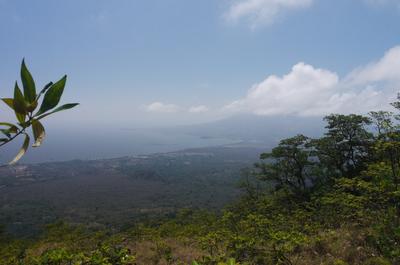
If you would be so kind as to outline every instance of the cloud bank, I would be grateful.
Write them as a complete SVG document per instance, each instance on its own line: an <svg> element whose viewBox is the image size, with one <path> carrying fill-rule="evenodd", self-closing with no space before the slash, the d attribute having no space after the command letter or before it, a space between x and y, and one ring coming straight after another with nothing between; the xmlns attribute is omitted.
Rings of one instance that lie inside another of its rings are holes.
<svg viewBox="0 0 400 265"><path fill-rule="evenodd" d="M388 81L395 82L400 81L400 46L398 46L393 48L386 52L384 56L379 60L368 65L355 70L351 73L347 79L353 84L363 84L371 82L375 82Z"/></svg>
<svg viewBox="0 0 400 265"><path fill-rule="evenodd" d="M318 116L333 113L364 113L376 109L385 109L389 107L389 103L395 99L396 89L400 83L400 46L391 49L379 60L357 69L342 79L334 72L324 69L320 69L302 62L294 65L289 73L281 77L273 75L269 76L263 81L253 86L244 98L235 101L225 106L224 110L230 112L248 112L261 115L285 115Z"/></svg>
<svg viewBox="0 0 400 265"><path fill-rule="evenodd" d="M251 113L259 115L288 115L311 116L320 116L332 113L366 113L372 110L391 109L389 103L395 101L397 93L400 88L400 45L388 50L380 59L363 66L359 67L342 78L335 72L327 69L318 68L309 64L302 62L295 64L288 73L282 76L272 75L268 76L262 81L252 86L244 97L230 103L211 113L228 115L236 113ZM206 105L198 105L187 107L159 102L154 102L144 107L147 112L162 113L187 113L193 115L198 115L211 112Z"/></svg>

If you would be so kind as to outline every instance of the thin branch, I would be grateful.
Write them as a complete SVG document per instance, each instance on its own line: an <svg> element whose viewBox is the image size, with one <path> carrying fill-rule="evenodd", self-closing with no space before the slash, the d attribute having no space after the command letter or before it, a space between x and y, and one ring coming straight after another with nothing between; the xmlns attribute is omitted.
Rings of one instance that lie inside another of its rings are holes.
<svg viewBox="0 0 400 265"><path fill-rule="evenodd" d="M24 133L25 133L26 127L24 128L23 129L18 131L15 135L8 139L8 141L6 142L1 143L0 146L1 147L10 142L20 135Z"/></svg>

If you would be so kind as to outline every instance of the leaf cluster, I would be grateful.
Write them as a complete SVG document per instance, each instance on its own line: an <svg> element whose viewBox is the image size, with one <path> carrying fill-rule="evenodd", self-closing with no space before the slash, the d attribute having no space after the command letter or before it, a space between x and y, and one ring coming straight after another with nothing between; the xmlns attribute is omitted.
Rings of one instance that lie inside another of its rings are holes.
<svg viewBox="0 0 400 265"><path fill-rule="evenodd" d="M71 103L58 106L64 91L67 79L66 75L56 82L51 82L44 86L38 93L35 82L23 59L21 66L20 74L22 83L23 90L21 90L17 81L15 82L13 98L0 98L8 107L12 109L16 117L16 122L12 123L6 122L0 122L0 131L3 136L0 140L0 147L10 142L20 135L24 135L25 137L23 144L20 150L13 160L9 164L14 164L19 161L26 152L30 144L30 137L27 131L28 127L32 129L32 133L34 140L32 147L39 147L42 143L45 137L45 129L41 120L48 116L61 111L73 108L79 103Z"/></svg>

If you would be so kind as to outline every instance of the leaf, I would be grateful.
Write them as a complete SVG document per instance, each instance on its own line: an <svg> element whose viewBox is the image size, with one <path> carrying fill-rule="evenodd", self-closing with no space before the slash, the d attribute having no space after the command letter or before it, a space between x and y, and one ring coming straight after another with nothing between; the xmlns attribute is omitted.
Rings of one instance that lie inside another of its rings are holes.
<svg viewBox="0 0 400 265"><path fill-rule="evenodd" d="M13 126L9 128L9 131L12 133L17 133L18 132L18 128L15 126Z"/></svg>
<svg viewBox="0 0 400 265"><path fill-rule="evenodd" d="M2 98L2 99L10 108L14 109L14 99L10 98ZM18 129L16 125L10 123L4 122L0 122L0 125L7 126L11 127L14 126L12 131L10 132L18 131ZM25 115L21 114L19 114L15 112L15 114L17 117L18 121L22 123L23 122L25 121Z"/></svg>
<svg viewBox="0 0 400 265"><path fill-rule="evenodd" d="M35 143L31 146L34 147L39 147L42 143L45 137L45 130L42 124L37 120L33 120L32 123L32 129L35 141Z"/></svg>
<svg viewBox="0 0 400 265"><path fill-rule="evenodd" d="M17 117L21 123L22 122L25 120L26 111L26 107L24 98L22 93L17 83L15 83L14 94L13 106L16 113L24 115L24 119L23 120L21 119L20 121L19 117Z"/></svg>
<svg viewBox="0 0 400 265"><path fill-rule="evenodd" d="M25 120L25 115L23 114L15 113L18 120L21 124L23 124Z"/></svg>
<svg viewBox="0 0 400 265"><path fill-rule="evenodd" d="M0 138L0 142L7 142L10 140L7 138Z"/></svg>
<svg viewBox="0 0 400 265"><path fill-rule="evenodd" d="M9 138L11 138L11 135L8 129L0 129L0 133L1 132L6 136Z"/></svg>
<svg viewBox="0 0 400 265"><path fill-rule="evenodd" d="M12 109L14 110L14 100L11 98L2 98L1 100Z"/></svg>
<svg viewBox="0 0 400 265"><path fill-rule="evenodd" d="M25 134L25 139L23 144L21 148L16 156L9 164L9 165L13 165L19 161L23 156L26 152L29 146L30 139L28 135L29 134Z"/></svg>
<svg viewBox="0 0 400 265"><path fill-rule="evenodd" d="M37 108L38 104L37 100L33 101L35 102L29 103L27 104L26 108L28 112L32 112Z"/></svg>
<svg viewBox="0 0 400 265"><path fill-rule="evenodd" d="M1 100L6 104L12 109L14 110L14 99L10 98L2 98ZM25 119L25 118L24 114L19 114L15 112L17 117L18 121L22 123Z"/></svg>
<svg viewBox="0 0 400 265"><path fill-rule="evenodd" d="M3 102L7 104L7 106L8 106L12 109L14 110L14 99L10 98L3 98L0 100L5 101ZM25 115L23 114L18 114L16 111L15 114L16 115L19 122L23 123L25 120Z"/></svg>
<svg viewBox="0 0 400 265"><path fill-rule="evenodd" d="M33 103L36 99L36 90L35 83L33 79L31 74L27 68L25 64L25 63L24 59L22 62L21 69L21 79L23 84L24 94L25 100L29 103Z"/></svg>
<svg viewBox="0 0 400 265"><path fill-rule="evenodd" d="M0 122L0 126L15 127L17 126L15 125L10 123L4 122Z"/></svg>
<svg viewBox="0 0 400 265"><path fill-rule="evenodd" d="M16 125L9 123L4 122L0 122L0 126L6 126L10 128L6 129L0 129L0 131L8 137L10 138L11 137L11 133L17 133L18 131L18 127Z"/></svg>
<svg viewBox="0 0 400 265"><path fill-rule="evenodd" d="M46 112L47 111L52 109L57 106L63 93L66 82L67 76L65 75L64 77L50 87L46 93L39 111L36 115L37 116Z"/></svg>
<svg viewBox="0 0 400 265"><path fill-rule="evenodd" d="M48 84L44 86L44 87L40 92L37 97L37 101L39 99L41 95L47 91L53 84L53 82L49 82Z"/></svg>
<svg viewBox="0 0 400 265"><path fill-rule="evenodd" d="M47 113L36 118L38 120L42 119L47 116L55 113L61 111L73 108L78 105L80 104L78 103L68 103L70 104L66 104L61 106L57 108L51 112Z"/></svg>

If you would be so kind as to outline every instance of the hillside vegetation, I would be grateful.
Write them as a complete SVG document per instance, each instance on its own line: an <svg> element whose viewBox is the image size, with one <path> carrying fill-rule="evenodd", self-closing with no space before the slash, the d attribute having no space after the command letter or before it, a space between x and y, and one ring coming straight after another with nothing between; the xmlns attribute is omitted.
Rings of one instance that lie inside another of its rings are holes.
<svg viewBox="0 0 400 265"><path fill-rule="evenodd" d="M234 147L213 147L211 148L188 149L182 151L142 156L86 161L55 162L42 164L22 165L6 168L0 168L0 224L4 224L7 232L16 236L32 236L42 232L44 225L60 220L71 223L104 229L119 229L130 226L139 219L173 215L179 208L203 208L219 210L242 194L237 187L241 169L253 165L261 149Z"/></svg>
<svg viewBox="0 0 400 265"><path fill-rule="evenodd" d="M371 112L369 117L358 115L330 115L325 117L326 127L324 137L313 140L301 134L284 140L270 152L261 154L259 163L244 173L240 185L243 191L242 197L222 211L215 213L203 210L181 209L176 215L135 224L119 232L63 223L56 223L49 226L46 233L32 240L19 240L3 234L0 249L1 264L47 265L66 264L213 264L281 264L287 265L326 264L337 265L354 264L377 265L400 264L400 132L397 123L399 118L395 113L383 112ZM398 111L400 102L396 102L392 104Z"/></svg>

